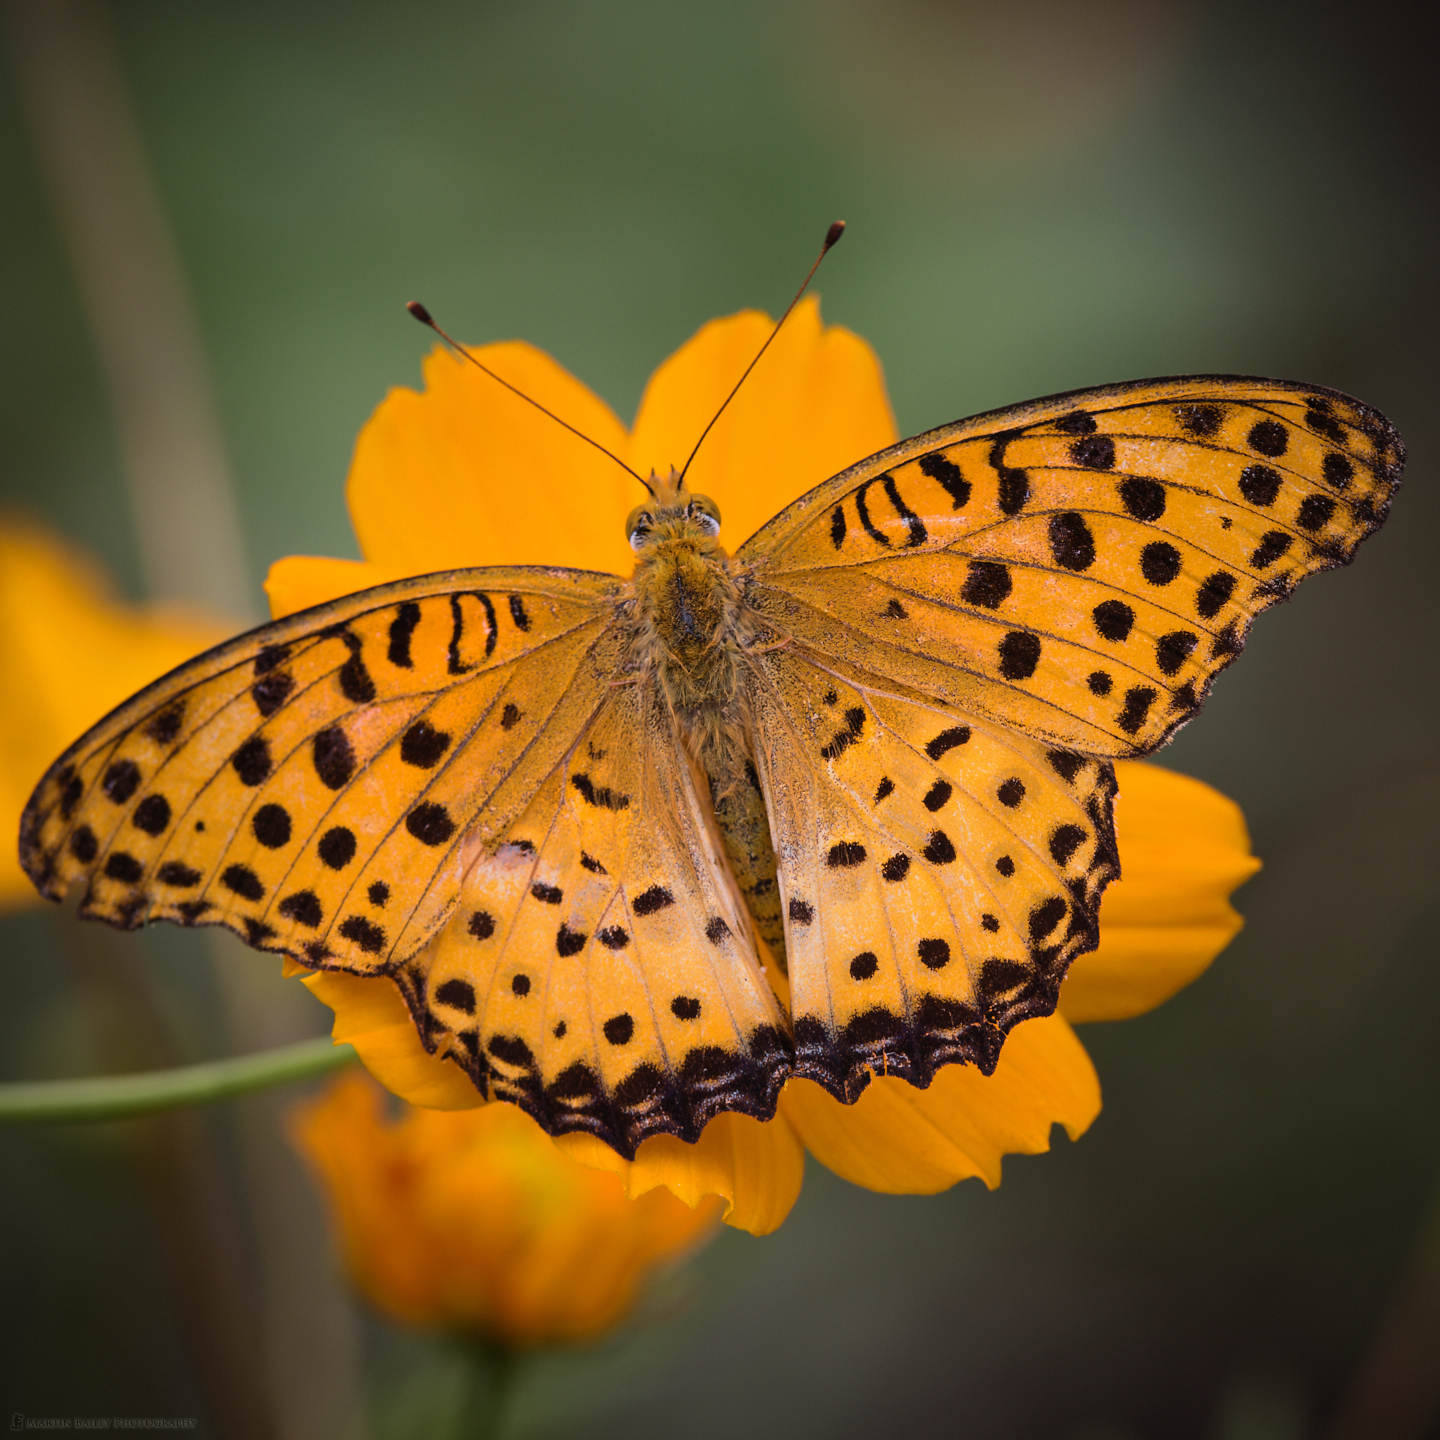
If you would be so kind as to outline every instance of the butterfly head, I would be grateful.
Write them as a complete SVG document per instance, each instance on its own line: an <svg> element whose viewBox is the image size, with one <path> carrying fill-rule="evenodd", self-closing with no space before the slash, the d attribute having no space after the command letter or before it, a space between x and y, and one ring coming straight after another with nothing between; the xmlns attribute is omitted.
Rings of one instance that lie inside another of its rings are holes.
<svg viewBox="0 0 1440 1440"><path fill-rule="evenodd" d="M710 497L686 490L682 479L672 467L669 475L663 479L653 472L647 484L652 498L632 509L625 523L625 532L632 548L638 556L659 540L676 540L698 542L715 541L721 524L719 508Z"/></svg>

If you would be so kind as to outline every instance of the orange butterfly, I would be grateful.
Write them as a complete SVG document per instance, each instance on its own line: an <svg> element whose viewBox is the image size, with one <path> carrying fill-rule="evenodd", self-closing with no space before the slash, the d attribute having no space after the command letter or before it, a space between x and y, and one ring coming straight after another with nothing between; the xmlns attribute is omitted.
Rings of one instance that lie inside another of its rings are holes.
<svg viewBox="0 0 1440 1440"><path fill-rule="evenodd" d="M1111 758L1148 755L1197 710L1215 676L1242 650L1251 620L1310 573L1346 562L1385 516L1404 462L1400 438L1379 412L1322 387L1237 377L1184 377L1078 391L960 421L891 447L814 488L729 555L719 546L720 509L671 472L625 526L638 560L632 578L530 566L447 571L347 596L227 642L147 688L70 748L40 783L21 821L21 863L49 898L85 879L84 913L130 929L152 919L220 925L313 967L395 978L427 1048L459 1063L482 1092L520 1104L551 1132L590 1131L626 1155L655 1132L691 1139L723 1109L769 1117L786 1076L799 1073L852 1101L876 1072L926 1086L940 1065L969 1062L989 1074L1012 1025L1052 1011L1067 965L1096 944L1100 893L1117 872ZM789 979L765 974L757 935Z"/></svg>

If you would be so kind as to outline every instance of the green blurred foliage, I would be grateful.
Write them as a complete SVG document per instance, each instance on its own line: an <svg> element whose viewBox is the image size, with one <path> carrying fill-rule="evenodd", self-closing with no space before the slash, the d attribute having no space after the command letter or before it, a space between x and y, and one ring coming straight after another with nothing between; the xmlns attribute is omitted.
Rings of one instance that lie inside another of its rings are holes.
<svg viewBox="0 0 1440 1440"><path fill-rule="evenodd" d="M930 1430L976 1438L1318 1435L1381 1321L1440 1173L1440 1002L1435 917L1437 511L1432 479L1437 419L1433 46L1408 7L1094 0L962 5L929 0L676 4L637 0L400 5L122 0L115 19L144 137L192 286L219 391L257 588L267 562L286 553L354 554L341 489L354 433L390 385L415 383L426 339L400 307L416 296L465 339L526 338L546 348L629 418L651 369L709 317L747 306L780 309L832 217L852 227L819 279L827 316L876 344L903 433L1033 395L1141 375L1209 371L1284 375L1347 389L1388 412L1411 445L1408 489L1351 571L1319 578L1267 619L1201 719L1161 757L1240 800L1267 867L1239 898L1249 927L1203 980L1149 1018L1086 1031L1107 1101L1092 1134L1043 1158L1008 1161L1002 1189L894 1200L848 1188L811 1164L801 1206L772 1240L727 1235L703 1262L710 1298L686 1310L652 1368L597 1391L587 1434L780 1436ZM0 1136L5 1314L0 1404L39 1413L208 1413L179 1333L128 1150L99 1130ZM0 293L8 339L0 358L0 502L27 507L99 554L133 593L139 572L98 372L8 79L0 79ZM45 915L0 926L0 1036L5 1074L71 1073L95 1062L67 953L69 920ZM207 994L166 947L142 960L172 1009L182 1048L205 1052ZM537 1431L574 1420L539 1380L517 1412ZM372 1326L371 1356L401 1353Z"/></svg>

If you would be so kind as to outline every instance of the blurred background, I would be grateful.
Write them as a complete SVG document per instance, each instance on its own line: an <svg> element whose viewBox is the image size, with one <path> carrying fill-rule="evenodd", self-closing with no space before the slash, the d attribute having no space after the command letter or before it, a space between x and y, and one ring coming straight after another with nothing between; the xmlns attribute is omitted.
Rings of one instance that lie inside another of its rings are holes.
<svg viewBox="0 0 1440 1440"><path fill-rule="evenodd" d="M799 1207L771 1239L725 1232L640 1337L532 1375L516 1419L523 1432L640 1436L952 1434L983 1440L1440 1435L1440 978L1435 900L1437 541L1435 44L1417 6L1162 0L794 0L327 3L9 0L0 86L0 508L41 521L99 557L123 595L195 602L243 622L261 616L264 569L285 553L356 555L341 492L354 434L391 385L416 384L427 339L400 307L415 296L465 340L528 339L549 351L629 420L650 371L708 318L752 306L779 312L833 217L851 227L818 279L826 318L865 335L883 359L902 435L1008 402L1107 381L1196 371L1276 375L1333 385L1384 409L1409 442L1408 479L1387 525L1348 571L1319 577L1264 621L1203 715L1159 757L1240 801L1266 868L1237 897L1248 927L1203 979L1147 1018L1083 1032L1105 1089L1105 1111L1082 1142L1006 1163L1002 1188L893 1199L850 1188L811 1162ZM335 1278L317 1203L280 1133L294 1089L166 1121L0 1133L0 1409L35 1414L190 1414L215 1436L383 1437L389 1391L444 1382L444 1351L362 1315ZM0 917L0 1079L37 1078L178 1063L325 1032L330 1014L262 958L197 933L114 934L47 906ZM157 545L179 493L220 550Z"/></svg>

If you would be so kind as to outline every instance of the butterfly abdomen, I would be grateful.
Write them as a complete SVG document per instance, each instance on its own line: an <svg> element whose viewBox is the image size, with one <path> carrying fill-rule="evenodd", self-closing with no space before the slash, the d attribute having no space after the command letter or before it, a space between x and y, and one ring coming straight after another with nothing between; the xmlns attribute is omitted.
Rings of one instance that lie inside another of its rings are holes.
<svg viewBox="0 0 1440 1440"><path fill-rule="evenodd" d="M757 930L783 968L785 952L776 863L764 800L753 760L744 685L745 651L756 642L755 627L743 602L730 562L720 545L683 519L660 525L636 572L637 628L634 653L641 669L660 687L683 742L707 778L716 820L730 865Z"/></svg>

